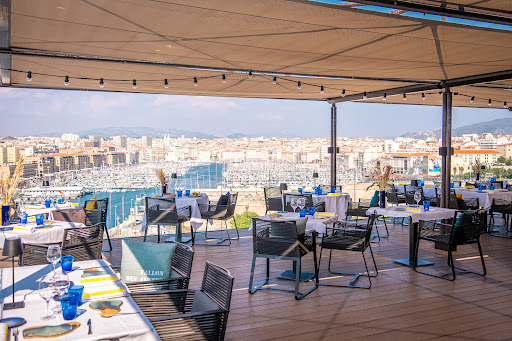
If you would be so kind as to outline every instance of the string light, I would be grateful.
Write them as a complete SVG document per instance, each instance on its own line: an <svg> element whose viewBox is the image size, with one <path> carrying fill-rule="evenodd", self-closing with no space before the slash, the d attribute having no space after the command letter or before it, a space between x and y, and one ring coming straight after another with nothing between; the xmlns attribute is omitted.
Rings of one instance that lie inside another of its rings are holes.
<svg viewBox="0 0 512 341"><path fill-rule="evenodd" d="M425 100L426 99L425 94L426 93L422 93L422 100Z"/></svg>
<svg viewBox="0 0 512 341"><path fill-rule="evenodd" d="M64 85L67 86L69 85L69 78L70 77L66 76L65 77Z"/></svg>
<svg viewBox="0 0 512 341"><path fill-rule="evenodd" d="M341 97L345 97L346 93L345 89L343 89L342 92Z"/></svg>
<svg viewBox="0 0 512 341"><path fill-rule="evenodd" d="M302 82L298 81L297 86L297 87L300 91L301 87L301 83Z"/></svg>
<svg viewBox="0 0 512 341"><path fill-rule="evenodd" d="M504 107L505 109L508 108L506 100L504 103Z"/></svg>
<svg viewBox="0 0 512 341"><path fill-rule="evenodd" d="M167 88L169 87L168 83L168 79L164 79L164 88L168 89Z"/></svg>
<svg viewBox="0 0 512 341"><path fill-rule="evenodd" d="M100 78L99 84L100 88L104 88L104 82L103 78Z"/></svg>
<svg viewBox="0 0 512 341"><path fill-rule="evenodd" d="M403 95L403 100L406 101L407 99L405 92Z"/></svg>
<svg viewBox="0 0 512 341"><path fill-rule="evenodd" d="M26 78L28 82L32 81L32 74L30 70L27 74L27 78Z"/></svg>
<svg viewBox="0 0 512 341"><path fill-rule="evenodd" d="M226 75L224 74L222 74L222 83L226 83Z"/></svg>
<svg viewBox="0 0 512 341"><path fill-rule="evenodd" d="M387 95L388 94L384 93L383 98L384 101L388 100L387 99Z"/></svg>
<svg viewBox="0 0 512 341"><path fill-rule="evenodd" d="M276 83L277 85L277 77L274 76L273 79L272 83L275 85Z"/></svg>
<svg viewBox="0 0 512 341"><path fill-rule="evenodd" d="M492 105L492 101L490 98L488 101L488 106L491 106Z"/></svg>
<svg viewBox="0 0 512 341"><path fill-rule="evenodd" d="M198 86L198 82L197 77L194 77L194 86Z"/></svg>
<svg viewBox="0 0 512 341"><path fill-rule="evenodd" d="M248 78L251 79L253 76L251 69L248 74Z"/></svg>
<svg viewBox="0 0 512 341"><path fill-rule="evenodd" d="M367 99L367 95L366 90L363 94L363 100L366 100Z"/></svg>
<svg viewBox="0 0 512 341"><path fill-rule="evenodd" d="M321 94L325 93L324 92L324 86L321 86L320 91Z"/></svg>
<svg viewBox="0 0 512 341"><path fill-rule="evenodd" d="M137 89L137 87L136 80L133 80L132 87L133 89Z"/></svg>
<svg viewBox="0 0 512 341"><path fill-rule="evenodd" d="M470 100L470 103L474 103L474 101L475 97L473 95Z"/></svg>

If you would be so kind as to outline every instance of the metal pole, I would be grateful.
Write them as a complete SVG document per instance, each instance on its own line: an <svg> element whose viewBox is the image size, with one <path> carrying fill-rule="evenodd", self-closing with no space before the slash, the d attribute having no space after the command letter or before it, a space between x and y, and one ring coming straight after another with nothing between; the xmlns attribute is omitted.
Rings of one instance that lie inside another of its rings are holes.
<svg viewBox="0 0 512 341"><path fill-rule="evenodd" d="M452 94L449 88L445 88L443 95L442 142L442 146L440 149L440 154L442 157L441 182L442 190L441 203L441 207L447 208L449 207L450 195L451 169L451 164L452 146L451 142L452 132Z"/></svg>
<svg viewBox="0 0 512 341"><path fill-rule="evenodd" d="M331 162L331 178L330 176L331 187L335 187L337 182L336 181L336 169L337 147L337 140L336 142L337 136L337 109L335 104L333 103L331 106Z"/></svg>

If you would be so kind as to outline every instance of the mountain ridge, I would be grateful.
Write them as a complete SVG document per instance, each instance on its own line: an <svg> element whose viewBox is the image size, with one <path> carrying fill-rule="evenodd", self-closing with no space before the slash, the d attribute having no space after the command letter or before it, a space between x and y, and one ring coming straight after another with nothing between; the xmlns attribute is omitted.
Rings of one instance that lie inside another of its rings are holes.
<svg viewBox="0 0 512 341"><path fill-rule="evenodd" d="M479 134L490 133L494 135L512 135L512 118L501 118L489 121L481 122L452 129L452 136L459 137L465 134ZM420 132L411 132L401 135L401 137L420 139L426 139L431 138L440 139L442 133L441 128L437 128L437 129Z"/></svg>

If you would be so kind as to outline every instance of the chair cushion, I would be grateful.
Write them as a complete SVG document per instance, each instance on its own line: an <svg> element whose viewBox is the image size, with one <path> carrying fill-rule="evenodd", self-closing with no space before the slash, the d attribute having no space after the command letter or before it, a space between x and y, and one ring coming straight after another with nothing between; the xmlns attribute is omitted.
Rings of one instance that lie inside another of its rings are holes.
<svg viewBox="0 0 512 341"><path fill-rule="evenodd" d="M75 208L77 209L61 210L57 210L52 212L53 218L53 220L58 221L72 222L85 224L86 222L86 213L84 209L85 208Z"/></svg>
<svg viewBox="0 0 512 341"><path fill-rule="evenodd" d="M379 202L379 192L376 190L370 202L370 206L374 206L378 204Z"/></svg>
<svg viewBox="0 0 512 341"><path fill-rule="evenodd" d="M170 278L172 263L172 259L176 247L176 243L167 243L163 244L149 243L131 240L122 240L121 280L126 283L131 282L165 279Z"/></svg>
<svg viewBox="0 0 512 341"><path fill-rule="evenodd" d="M229 197L230 193L228 191L225 195L221 195L216 205L224 205L222 206L228 205L229 201Z"/></svg>
<svg viewBox="0 0 512 341"><path fill-rule="evenodd" d="M194 294L193 304L192 305L191 309L191 313L207 311L218 310L219 306L209 297L203 292L201 290L197 290Z"/></svg>
<svg viewBox="0 0 512 341"><path fill-rule="evenodd" d="M463 200L461 199L463 199L463 195L461 194L456 194L456 198L459 199Z"/></svg>
<svg viewBox="0 0 512 341"><path fill-rule="evenodd" d="M464 227L472 224L473 223L471 214L463 213L458 216L458 217L454 225L453 238L453 242L457 244L461 244L465 242L465 240Z"/></svg>
<svg viewBox="0 0 512 341"><path fill-rule="evenodd" d="M308 217L303 217L305 218L300 218L296 220L297 235L300 236L304 234L305 234Z"/></svg>
<svg viewBox="0 0 512 341"><path fill-rule="evenodd" d="M93 196L87 203L86 207L84 208L89 209L97 209L97 196Z"/></svg>

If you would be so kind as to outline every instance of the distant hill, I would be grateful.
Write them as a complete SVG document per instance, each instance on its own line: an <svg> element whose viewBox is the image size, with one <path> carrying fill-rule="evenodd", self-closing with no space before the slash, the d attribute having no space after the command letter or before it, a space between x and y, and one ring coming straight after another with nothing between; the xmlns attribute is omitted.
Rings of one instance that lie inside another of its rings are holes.
<svg viewBox="0 0 512 341"><path fill-rule="evenodd" d="M490 121L473 124L456 128L452 130L452 136L461 136L465 134L479 134L490 133L494 135L512 135L512 118L503 118ZM421 132L410 132L401 136L404 137L420 139L426 139L432 137L437 139L441 138L441 134L442 132L440 128L434 130Z"/></svg>

